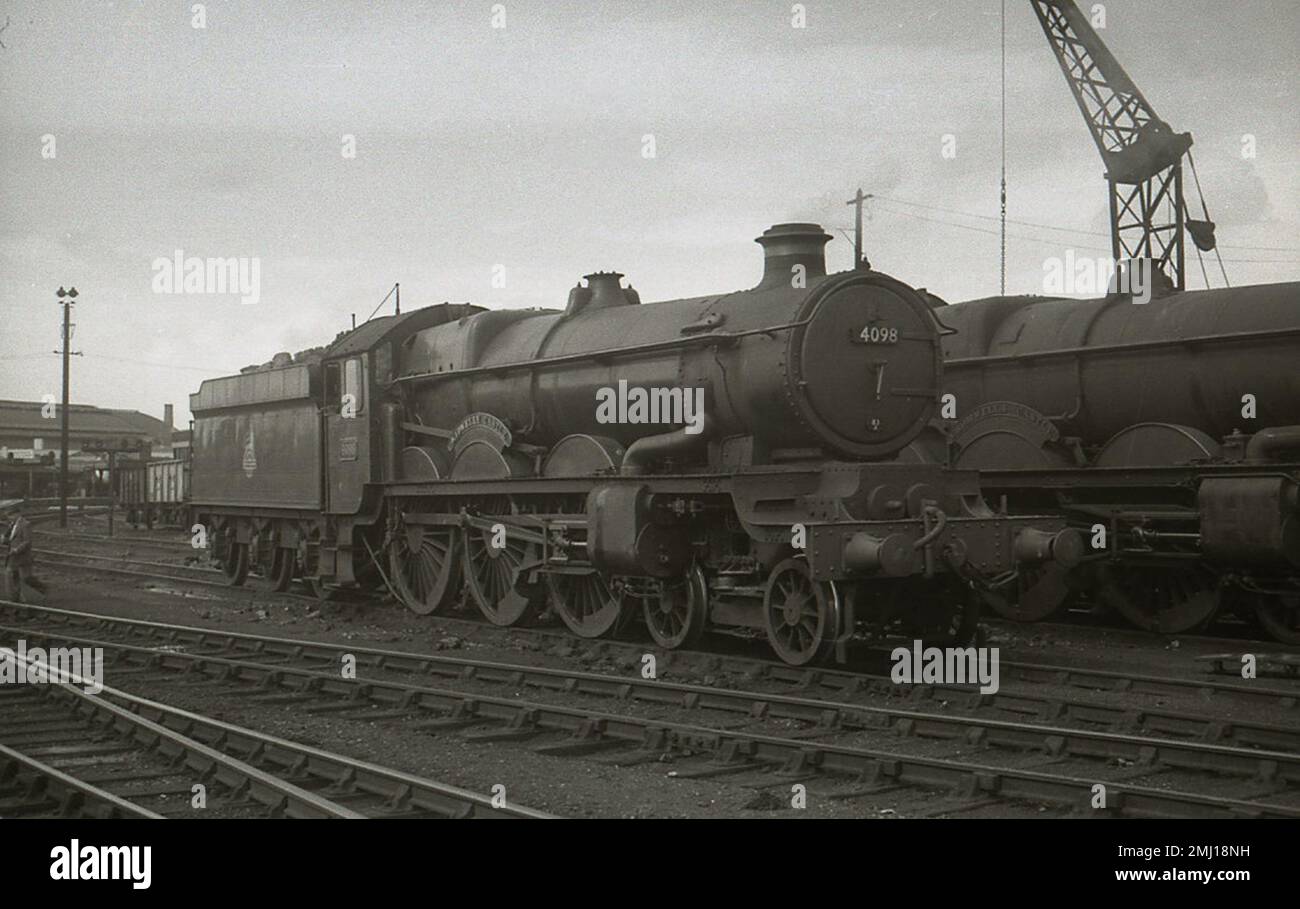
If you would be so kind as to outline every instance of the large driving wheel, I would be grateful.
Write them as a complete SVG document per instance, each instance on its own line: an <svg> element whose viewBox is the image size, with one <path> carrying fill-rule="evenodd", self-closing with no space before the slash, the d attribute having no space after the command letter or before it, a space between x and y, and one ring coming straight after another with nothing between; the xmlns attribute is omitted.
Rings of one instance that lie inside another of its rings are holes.
<svg viewBox="0 0 1300 909"><path fill-rule="evenodd" d="M1274 640L1289 644L1300 644L1300 593L1288 596L1258 595L1256 602L1256 615L1261 626L1267 635Z"/></svg>
<svg viewBox="0 0 1300 909"><path fill-rule="evenodd" d="M692 646L698 642L706 627L708 606L707 585L703 571L695 565L684 578L659 583L658 594L643 598L643 613L648 630L656 643L667 649L678 649Z"/></svg>
<svg viewBox="0 0 1300 909"><path fill-rule="evenodd" d="M552 607L567 627L577 636L590 639L616 636L625 628L634 611L627 603L628 598L624 585L618 581L610 582L595 571L581 574L547 573L546 580Z"/></svg>
<svg viewBox="0 0 1300 909"><path fill-rule="evenodd" d="M392 536L389 551L390 576L397 592L404 604L415 613L425 615L446 610L454 601L460 590L461 567L460 556L460 531L457 527L446 526L407 524L400 521Z"/></svg>
<svg viewBox="0 0 1300 909"><path fill-rule="evenodd" d="M763 604L764 625L770 645L783 662L793 665L803 665L827 657L833 650L836 633L836 592L832 584L814 580L805 559L793 558L781 562L773 568L766 587Z"/></svg>
<svg viewBox="0 0 1300 909"><path fill-rule="evenodd" d="M507 527L504 535L496 533L489 526L482 529L470 527L464 533L463 564L465 584L478 608L489 621L502 627L529 623L537 617L540 593L525 582L526 567L538 560L538 545L522 539Z"/></svg>
<svg viewBox="0 0 1300 909"><path fill-rule="evenodd" d="M1056 563L1046 563L1041 565L1021 567L1014 581L1007 585L982 592L982 600L995 613L1003 618L1020 622L1033 622L1044 621L1064 610L1073 592L1068 580L1070 570Z"/></svg>
<svg viewBox="0 0 1300 909"><path fill-rule="evenodd" d="M1190 564L1182 566L1158 566L1136 565L1106 566L1101 573L1100 599L1139 629L1166 634L1182 634L1202 629L1210 624L1220 607L1223 597L1215 574L1204 568Z"/></svg>

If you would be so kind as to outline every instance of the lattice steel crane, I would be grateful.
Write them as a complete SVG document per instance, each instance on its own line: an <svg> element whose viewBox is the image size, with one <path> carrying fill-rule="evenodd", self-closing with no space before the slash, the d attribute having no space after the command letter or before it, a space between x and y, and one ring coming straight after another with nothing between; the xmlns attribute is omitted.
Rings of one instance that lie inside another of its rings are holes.
<svg viewBox="0 0 1300 909"><path fill-rule="evenodd" d="M1204 220L1188 218L1183 191L1182 160L1192 145L1191 133L1176 133L1157 114L1072 0L1030 0L1106 166L1109 186L1112 253L1115 260L1149 257L1177 290L1185 290L1184 227L1200 251L1215 249L1214 225L1206 212Z"/></svg>

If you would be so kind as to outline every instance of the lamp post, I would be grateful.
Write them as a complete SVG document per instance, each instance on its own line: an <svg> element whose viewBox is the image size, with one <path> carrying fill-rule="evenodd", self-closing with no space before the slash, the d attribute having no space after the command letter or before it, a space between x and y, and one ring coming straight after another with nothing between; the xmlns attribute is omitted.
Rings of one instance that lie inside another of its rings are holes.
<svg viewBox="0 0 1300 909"><path fill-rule="evenodd" d="M61 419L60 467L59 476L60 506L60 528L67 528L69 434L70 326L70 310L78 293L75 287L66 290L61 286L56 293L63 308L62 341L62 402L60 414Z"/></svg>

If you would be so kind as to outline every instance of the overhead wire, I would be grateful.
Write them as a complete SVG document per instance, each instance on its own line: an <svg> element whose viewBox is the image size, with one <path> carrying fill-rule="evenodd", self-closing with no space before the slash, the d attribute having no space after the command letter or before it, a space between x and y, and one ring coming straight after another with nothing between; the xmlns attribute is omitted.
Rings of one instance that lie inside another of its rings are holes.
<svg viewBox="0 0 1300 909"><path fill-rule="evenodd" d="M926 211L950 214L961 217L998 222L998 217L911 201L877 194L872 201L877 203L876 210L915 219L995 236L999 235L999 230L980 227L945 218L929 217L905 209L878 205L882 202L918 208ZM1014 219L1008 219L1008 224L1044 229L1057 230L1089 237L1108 238L1109 234L1101 232L1058 227ZM1228 257L1223 262L1279 265L1300 264L1300 259ZM1014 234L1008 234L1009 239L1059 247L1062 241L1045 237ZM1110 247L1083 244L1073 244L1078 248L1110 253ZM1236 248L1249 249L1291 251L1284 247L1242 247Z"/></svg>

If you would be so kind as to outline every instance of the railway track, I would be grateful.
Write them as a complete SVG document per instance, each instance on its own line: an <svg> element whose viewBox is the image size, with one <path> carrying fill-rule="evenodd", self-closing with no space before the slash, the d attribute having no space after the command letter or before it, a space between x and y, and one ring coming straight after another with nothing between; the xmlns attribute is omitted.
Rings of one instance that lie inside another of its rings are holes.
<svg viewBox="0 0 1300 909"><path fill-rule="evenodd" d="M69 514L76 517L107 515L109 508L105 505L94 505L78 506L74 509L70 502ZM34 525L59 520L60 514L57 508L49 511L28 512L26 516L29 522Z"/></svg>
<svg viewBox="0 0 1300 909"><path fill-rule="evenodd" d="M1098 691L1112 691L1160 697L1193 695L1199 699L1229 700L1291 710L1300 705L1300 692L1260 685L1241 685L1205 679L1187 679L1026 662L1003 660L1000 665L1011 679L1029 684L1055 684ZM70 559L83 558L96 564L90 564L69 560L68 554L49 550L35 550L44 557L41 563L64 569L104 572L119 575L257 593L307 602L319 607L322 601L316 596L243 587L231 588L217 569L96 556L73 555ZM497 631L544 640L599 647L635 654L643 653L650 644L608 639L592 642L574 638L564 630L522 626L503 629L479 618L440 615L437 620L445 625L472 630ZM1288 649L1271 642L1256 641L1258 648L1249 648L1263 653ZM1203 643L1217 644L1244 649L1247 642L1204 638ZM144 570L101 564L105 562L142 565ZM803 678L804 670L788 666L789 671ZM184 574L162 573L158 568L188 572ZM833 680L837 676L833 671L817 670ZM690 653L679 651L673 655L690 658ZM853 677L859 674L850 672L843 674ZM768 665L769 661L751 661Z"/></svg>
<svg viewBox="0 0 1300 909"><path fill-rule="evenodd" d="M1265 706L1281 717L1300 722L1300 689L1234 684L1189 679L1109 673L1027 664L1011 664L1017 680L1024 682L1022 691L983 693L968 685L925 684L908 687L911 704L948 704L957 710L985 710L1112 730L1141 728L1180 739L1235 743L1251 747L1300 750L1300 727L1224 719L1154 706L1141 711L1091 700L1034 692L1047 687L1081 687L1132 694L1145 691L1159 698L1175 695L1227 702L1237 699ZM248 634L0 601L0 614L19 620L28 615L37 621L28 627L33 633L55 627L102 635L119 644L152 640L161 645L200 648L209 654L274 659L294 659L316 667L337 665L342 654L353 654L361 666L446 679L497 674L538 688L548 687L545 678L568 678L562 671L451 656L443 652L423 653ZM693 675L724 670L750 684L762 684L797 693L829 696L878 695L897 701L900 689L885 675L838 669L796 669L774 661L727 659L704 653L657 654L664 668L677 667ZM625 659L644 656L645 647L620 642L612 645L596 644L622 653ZM630 680L649 690L662 691L665 683L637 678ZM588 672L588 681L606 678ZM629 681L618 676L620 687Z"/></svg>
<svg viewBox="0 0 1300 909"><path fill-rule="evenodd" d="M232 595L242 594L246 597L262 595L302 602L318 607L328 602L337 604L356 601L352 592L334 592L328 601L316 595L275 590L257 584L261 579L259 575L249 574L250 585L232 586L219 569L204 565L187 565L111 556L40 549L33 549L34 553L41 556L40 565L63 570L79 571L187 585L221 589ZM130 569L127 565L139 566Z"/></svg>
<svg viewBox="0 0 1300 909"><path fill-rule="evenodd" d="M990 613L981 616L981 625L1020 635L1052 634L1057 635L1081 632L1100 632L1110 635L1111 639L1140 644L1172 640L1188 641L1230 647L1253 646L1258 649L1298 652L1294 646L1260 637L1258 628L1245 620L1228 615L1215 620L1210 627L1221 633L1211 634L1206 631L1164 635L1134 627L1116 616L1109 614L1100 615L1082 609L1066 611L1052 619L1033 622L1021 622L999 618Z"/></svg>
<svg viewBox="0 0 1300 909"><path fill-rule="evenodd" d="M138 716L104 699L92 698L71 685L58 683L48 686L7 686L1 700L0 737L23 785L0 805L0 813L9 818L45 814L136 817L201 816L208 810L193 810L192 799L196 782L221 794L211 806L211 817L236 817L263 814L293 817L353 817L359 815L252 766Z"/></svg>
<svg viewBox="0 0 1300 909"><path fill-rule="evenodd" d="M253 586L231 586L218 569L201 565L186 565L120 557L41 549L33 549L34 553L41 557L39 565L66 570L106 573L126 577L133 577L221 588L234 592L244 592L250 595L261 593L319 604L323 601L314 595L274 591ZM127 569L126 565L141 566Z"/></svg>
<svg viewBox="0 0 1300 909"><path fill-rule="evenodd" d="M126 577L141 577L269 594L319 604L321 599L313 594L264 590L255 585L250 587L232 587L218 569L205 566L191 566L137 559L44 549L34 549L45 565L70 570L94 570ZM1125 641L1143 644L1167 639L1160 635L1107 620L1085 613L1065 614L1054 622L1021 623L985 616L981 620L984 625L1017 634L1066 634L1074 632L1102 631ZM1258 652L1283 652L1300 654L1296 648L1254 636L1257 630L1243 620L1231 625L1233 635L1183 634L1172 637L1207 645ZM187 543L172 541L156 541L161 545L183 551L194 551ZM83 535L84 539L108 543L115 541L92 535ZM335 591L334 596L342 598L357 596L354 592ZM70 536L51 532L50 536ZM78 563L78 559L92 564Z"/></svg>
<svg viewBox="0 0 1300 909"><path fill-rule="evenodd" d="M127 545L176 551L193 551L191 544L185 540L161 538L155 535L126 532L120 532L111 537L101 534L80 533L37 529L33 531L33 535L50 539L106 545Z"/></svg>
<svg viewBox="0 0 1300 909"><path fill-rule="evenodd" d="M162 815L120 797L96 785L66 773L52 764L40 761L4 745L0 745L0 818L41 818L68 817L162 819Z"/></svg>
<svg viewBox="0 0 1300 909"><path fill-rule="evenodd" d="M1019 661L1001 660L1000 667L1006 680L1029 686L1052 686L1146 697L1154 701L1167 697L1190 698L1203 702L1236 703L1280 710L1288 714L1300 707L1300 690L1257 683L1246 685L1203 678L1182 678ZM679 651L662 655L665 660L709 661L720 658L736 665L739 674L773 678L806 687L810 676L825 690L855 690L864 684L863 672L822 668L811 670L786 666L777 662L695 652ZM471 632L505 633L563 644L585 645L634 657L642 655L651 643L621 640L577 641L564 630L519 626L504 630L481 619L439 616L441 624ZM229 587L214 568L162 565L166 568L186 568L188 576L58 560L46 563L58 567L240 590ZM1049 711L1049 715L1093 711L1068 699L1030 697L1019 712ZM937 684L918 688L918 697L932 696L941 699L969 697L969 692L959 687ZM317 597L290 593L274 593L268 590L261 592L320 605ZM1145 714L1125 720L1131 725L1144 719ZM95 562L121 561L92 555ZM131 562L149 567L160 563ZM1270 650L1277 647L1259 642Z"/></svg>
<svg viewBox="0 0 1300 909"><path fill-rule="evenodd" d="M79 688L85 681L73 676L68 682L3 687L0 698L0 816L173 817L391 818L548 817L526 807L495 804L490 797L269 735L105 687L94 696ZM20 656L15 658L29 669L37 664ZM212 805L207 804L208 788L213 790ZM195 800L202 786L202 804Z"/></svg>
<svg viewBox="0 0 1300 909"><path fill-rule="evenodd" d="M56 640L103 647L116 655L114 673L183 675L310 711L347 712L361 718L414 722L419 729L435 731L497 726L479 738L531 739L559 734L561 741L542 746L550 753L583 755L614 750L621 762L657 761L663 753L706 752L710 760L681 773L692 777L759 772L780 782L796 777L853 778L848 798L909 787L947 788L963 794L957 804L943 803L943 813L965 811L990 799L1039 800L1064 807L1082 808L1098 782L1114 788L1113 810L1129 814L1213 816L1298 816L1300 729L1205 722L1195 717L1161 717L1182 726L1164 729L1165 737L993 719L970 712L950 713L829 701L800 695L721 689L631 677L514 665L433 654L416 654L224 633L186 627L44 611L56 626ZM884 735L899 741L937 741L1010 754L1013 763L1025 755L1041 765L1086 764L1087 776L862 747L833 740L877 740ZM1226 779L1249 797L1221 798L1183 789L1138 786L1129 779L1169 773ZM103 629L155 645L70 637L68 624L100 621ZM571 706L574 696L634 705L649 717ZM458 690L435 688L387 677L405 672L457 680ZM722 722L708 727L664 718L664 711L719 716ZM343 653L354 655L365 681L341 679L336 668ZM1195 729L1216 741L1192 741L1169 736ZM765 731L775 724L798 726L794 734L773 735ZM28 624L3 631L36 637L42 633ZM523 702L517 697L523 688L552 700Z"/></svg>
<svg viewBox="0 0 1300 909"><path fill-rule="evenodd" d="M41 549L32 549L35 554L41 556L41 563L52 567L67 568L85 568L115 573L140 574L150 574L153 569L161 569L195 573L198 580L211 580L226 586L223 582L218 580L222 574L216 569L208 566L180 564L172 562L163 562L118 556L97 555L92 553L71 552ZM114 568L112 564L141 566L144 570Z"/></svg>

